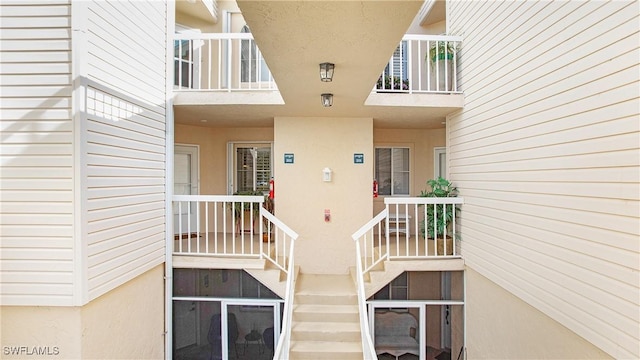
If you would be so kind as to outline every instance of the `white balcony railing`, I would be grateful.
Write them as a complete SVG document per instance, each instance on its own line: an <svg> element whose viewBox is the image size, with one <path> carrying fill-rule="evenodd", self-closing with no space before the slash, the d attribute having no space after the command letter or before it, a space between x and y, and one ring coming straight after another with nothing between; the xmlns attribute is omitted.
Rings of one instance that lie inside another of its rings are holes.
<svg viewBox="0 0 640 360"><path fill-rule="evenodd" d="M265 62L250 33L214 33L198 34L191 33L187 34L174 34L174 86L176 91L260 91L277 90L275 82Z"/></svg>
<svg viewBox="0 0 640 360"><path fill-rule="evenodd" d="M263 57L250 33L189 33L174 35L174 85L176 91L271 91L278 89ZM458 54L463 39L458 36L432 35L405 35L385 68L382 72L373 90L379 92L416 93L460 93L457 80Z"/></svg>
<svg viewBox="0 0 640 360"><path fill-rule="evenodd" d="M458 53L462 40L460 36L428 35L405 35L380 76L373 90L375 92L420 93L460 93L457 78Z"/></svg>
<svg viewBox="0 0 640 360"><path fill-rule="evenodd" d="M357 231L352 236L356 244L364 275L382 261L398 259L437 259L460 258L457 247L458 236L456 226L456 214L459 210L458 206L464 203L462 197L394 197L385 199L385 209Z"/></svg>
<svg viewBox="0 0 640 360"><path fill-rule="evenodd" d="M174 227L173 250L173 255L206 256L254 258L266 259L287 274L290 267L288 255L298 235L262 206L264 200L263 196L229 195L174 195L173 200Z"/></svg>

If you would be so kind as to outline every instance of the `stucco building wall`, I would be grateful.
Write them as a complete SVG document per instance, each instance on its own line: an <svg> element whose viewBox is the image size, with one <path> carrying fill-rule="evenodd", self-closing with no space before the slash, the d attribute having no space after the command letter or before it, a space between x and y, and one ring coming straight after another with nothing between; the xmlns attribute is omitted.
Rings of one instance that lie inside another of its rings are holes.
<svg viewBox="0 0 640 360"><path fill-rule="evenodd" d="M466 293L467 333L472 335L467 338L468 359L610 359L610 356L586 340L551 318L502 288L474 270L466 269Z"/></svg>
<svg viewBox="0 0 640 360"><path fill-rule="evenodd" d="M1 326L0 342L3 359L45 358L74 359L159 359L164 356L164 266L160 265L81 307L65 307L43 306L36 307L4 306L0 308Z"/></svg>

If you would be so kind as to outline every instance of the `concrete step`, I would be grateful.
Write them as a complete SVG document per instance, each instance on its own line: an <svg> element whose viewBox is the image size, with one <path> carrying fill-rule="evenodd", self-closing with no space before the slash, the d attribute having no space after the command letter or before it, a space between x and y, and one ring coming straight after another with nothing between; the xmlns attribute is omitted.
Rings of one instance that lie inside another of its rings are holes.
<svg viewBox="0 0 640 360"><path fill-rule="evenodd" d="M337 305L357 305L357 297L354 283L349 275L319 275L300 274L297 281L295 299L295 304L314 304Z"/></svg>
<svg viewBox="0 0 640 360"><path fill-rule="evenodd" d="M299 293L295 295L295 300L294 300L296 304L315 304L338 305L357 305L357 295L346 295L324 296L320 296L312 294L301 294Z"/></svg>
<svg viewBox="0 0 640 360"><path fill-rule="evenodd" d="M290 349L290 359L295 360L363 360L363 355L360 342L342 342L310 341L292 341Z"/></svg>
<svg viewBox="0 0 640 360"><path fill-rule="evenodd" d="M361 337L356 292L354 284L349 275L320 275L300 274L297 281L291 332L290 359L306 359L321 360L325 359L338 360L362 359Z"/></svg>
<svg viewBox="0 0 640 360"><path fill-rule="evenodd" d="M360 342L360 329L359 322L296 322L292 327L292 340L339 342Z"/></svg>
<svg viewBox="0 0 640 360"><path fill-rule="evenodd" d="M338 305L316 304L300 304L294 306L294 319L300 321L323 322L359 322L359 310L357 305Z"/></svg>

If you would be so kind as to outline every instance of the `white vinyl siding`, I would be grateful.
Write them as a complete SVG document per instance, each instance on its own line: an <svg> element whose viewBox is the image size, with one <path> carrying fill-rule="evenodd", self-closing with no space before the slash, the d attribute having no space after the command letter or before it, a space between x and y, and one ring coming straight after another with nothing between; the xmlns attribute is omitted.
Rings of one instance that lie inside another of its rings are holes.
<svg viewBox="0 0 640 360"><path fill-rule="evenodd" d="M495 2L449 1L447 14L451 34L465 36L459 66L459 80L466 97L464 110L448 119L449 176L466 200L462 214L462 253L468 265L616 358L639 358L639 261L640 151L638 38L639 2L620 1L608 2L539 2L527 1Z"/></svg>
<svg viewBox="0 0 640 360"><path fill-rule="evenodd" d="M2 238L0 255L3 305L79 305L97 297L156 266L164 261L165 198L165 112L166 4L158 1L110 2L75 2L55 1L3 1L1 7L1 84L0 105L2 109L1 188L1 214ZM72 109L77 106L77 116L73 118ZM73 93L74 84L81 90ZM73 34L70 28L79 27Z"/></svg>
<svg viewBox="0 0 640 360"><path fill-rule="evenodd" d="M0 98L2 141L0 151L0 273L1 305L64 305L72 303L74 294L73 209L73 127L71 109L71 6L69 1L49 1L44 5L35 5L26 1L2 1L0 8L0 81L1 87Z"/></svg>
<svg viewBox="0 0 640 360"><path fill-rule="evenodd" d="M166 26L165 20L166 5L164 1L147 0L149 1L121 1L113 2L101 1L91 2L88 9L88 78L113 89L132 96L154 107L154 112L163 112L165 97L164 79L166 46Z"/></svg>
<svg viewBox="0 0 640 360"><path fill-rule="evenodd" d="M164 262L165 222L165 76L166 49L165 2L151 1L89 2L87 10L87 47L86 118L83 148L86 161L86 277L89 301Z"/></svg>

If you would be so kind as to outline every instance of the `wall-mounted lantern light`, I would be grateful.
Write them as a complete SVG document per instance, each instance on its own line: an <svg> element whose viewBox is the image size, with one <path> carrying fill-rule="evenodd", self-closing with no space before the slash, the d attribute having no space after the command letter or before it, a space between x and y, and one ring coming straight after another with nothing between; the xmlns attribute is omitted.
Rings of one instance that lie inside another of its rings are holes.
<svg viewBox="0 0 640 360"><path fill-rule="evenodd" d="M332 81L335 65L331 63L326 62L324 63L319 64L320 70L320 75L321 81L326 82L330 82Z"/></svg>
<svg viewBox="0 0 640 360"><path fill-rule="evenodd" d="M322 106L327 107L331 107L333 104L333 94L329 93L323 93L325 94L321 94L321 98Z"/></svg>
<svg viewBox="0 0 640 360"><path fill-rule="evenodd" d="M331 182L332 180L332 171L330 168L326 167L323 170L323 181L326 182Z"/></svg>

